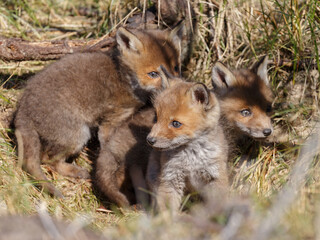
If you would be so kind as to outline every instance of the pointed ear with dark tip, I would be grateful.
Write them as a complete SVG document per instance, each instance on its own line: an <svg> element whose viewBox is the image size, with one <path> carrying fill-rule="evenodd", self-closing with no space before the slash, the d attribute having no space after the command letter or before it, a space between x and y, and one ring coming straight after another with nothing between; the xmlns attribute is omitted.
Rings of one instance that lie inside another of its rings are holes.
<svg viewBox="0 0 320 240"><path fill-rule="evenodd" d="M162 86L163 89L165 89L169 87L170 87L170 79L173 79L174 78L167 70L163 65L159 65L161 66L156 70L158 71L161 78Z"/></svg>
<svg viewBox="0 0 320 240"><path fill-rule="evenodd" d="M251 70L257 74L265 83L265 84L269 86L269 83L267 71L267 66L269 62L267 54L266 56L262 57L254 66Z"/></svg>
<svg viewBox="0 0 320 240"><path fill-rule="evenodd" d="M176 49L177 49L180 54L181 55L182 48L181 50L182 41L183 37L186 33L185 21L183 20L182 20L176 25L177 26L173 28L169 34L169 38L173 44Z"/></svg>
<svg viewBox="0 0 320 240"><path fill-rule="evenodd" d="M128 30L122 27L120 28L119 28L116 34L116 40L121 51L130 51L138 53L143 49L143 45L141 41L139 40L137 36Z"/></svg>
<svg viewBox="0 0 320 240"><path fill-rule="evenodd" d="M207 87L202 83L195 83L193 87L191 88L191 92L193 101L197 102L202 104L206 110L211 108L210 97L210 93Z"/></svg>
<svg viewBox="0 0 320 240"><path fill-rule="evenodd" d="M212 70L212 85L215 89L218 88L227 88L233 85L236 81L236 79L234 75L225 65L220 62L216 62Z"/></svg>

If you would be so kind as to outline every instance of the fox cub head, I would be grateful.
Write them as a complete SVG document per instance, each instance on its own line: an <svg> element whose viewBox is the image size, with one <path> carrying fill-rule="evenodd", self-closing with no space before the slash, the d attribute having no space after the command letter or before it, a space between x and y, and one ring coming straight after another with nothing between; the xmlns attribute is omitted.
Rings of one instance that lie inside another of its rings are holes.
<svg viewBox="0 0 320 240"><path fill-rule="evenodd" d="M218 122L220 115L220 109L218 101L213 93L208 90L204 84L200 83L196 83L186 82L178 78L173 79L167 79L165 89L154 98L154 105L156 112L156 116L155 123L147 137L147 142L153 147L160 150L169 150L184 145L203 134L209 129L213 128ZM167 78L161 72L161 76L165 79Z"/></svg>
<svg viewBox="0 0 320 240"><path fill-rule="evenodd" d="M181 67L180 58L181 34L183 25L180 25L171 31L126 29L122 28L118 29L116 36L117 46L120 53L121 61L130 69L134 76L137 85L143 89L150 91L154 91L160 89L162 86L160 75L157 69L162 65L172 74L175 76L180 76L180 65Z"/></svg>
<svg viewBox="0 0 320 240"><path fill-rule="evenodd" d="M219 97L222 115L224 119L230 127L256 139L263 139L272 134L273 130L270 116L272 110L271 106L273 98L273 94L270 88L267 73L267 67L268 59L267 56L262 59L250 70L246 69L231 71L221 63L217 62L213 68L212 73L212 84Z"/></svg>

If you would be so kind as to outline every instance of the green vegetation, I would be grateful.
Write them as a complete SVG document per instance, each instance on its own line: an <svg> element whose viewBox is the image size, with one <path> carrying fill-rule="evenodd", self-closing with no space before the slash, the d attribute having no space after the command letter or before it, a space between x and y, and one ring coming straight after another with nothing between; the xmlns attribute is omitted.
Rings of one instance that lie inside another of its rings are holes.
<svg viewBox="0 0 320 240"><path fill-rule="evenodd" d="M175 220L169 213L152 217L136 210L100 209L101 204L91 189L91 182L62 177L43 165L43 169L65 195L65 199L55 199L35 188L26 173L20 169L12 139L13 131L10 127L10 119L26 79L50 62L31 61L27 62L0 62L0 216L15 214L35 214L40 203L45 201L49 214L57 218L72 221L82 216L86 216L92 229L109 237L127 239L192 239L196 238L233 239L228 237L236 229L238 236L249 237L263 221L278 198L278 194L291 178L292 170L300 153L300 146L307 139L319 117L320 77L319 51L320 47L320 1L314 0L222 1L204 1L196 0L191 2L197 14L198 25L192 58L184 74L187 79L201 81L210 84L211 68L216 60L220 60L232 68L249 67L262 56L267 54L272 61L269 67L269 77L276 97L273 104L274 112L275 137L268 144L256 143L248 143L247 150L259 149L256 157L239 156L230 167L233 177L231 181L231 195L229 203L222 203L213 199L210 204L196 206ZM15 37L33 41L41 40L94 39L109 33L134 12L142 12L143 1L127 0L123 1L75 0L58 1L52 0L10 0L0 2L0 37ZM306 178L292 205L288 205L284 216L276 222L276 227L271 239L311 239L320 238L319 224L320 220L320 165L319 157L314 157ZM88 151L83 151L76 162L89 168L91 164ZM235 216L240 212L239 228L231 227L231 223Z"/></svg>

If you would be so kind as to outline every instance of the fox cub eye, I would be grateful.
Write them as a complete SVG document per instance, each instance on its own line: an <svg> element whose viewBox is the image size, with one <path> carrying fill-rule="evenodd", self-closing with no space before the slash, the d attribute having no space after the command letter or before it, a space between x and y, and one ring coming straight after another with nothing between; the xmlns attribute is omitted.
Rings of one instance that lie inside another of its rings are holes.
<svg viewBox="0 0 320 240"><path fill-rule="evenodd" d="M174 71L177 73L179 73L179 66L177 64L174 68Z"/></svg>
<svg viewBox="0 0 320 240"><path fill-rule="evenodd" d="M272 111L272 106L270 105L268 105L266 109L266 112L269 113Z"/></svg>
<svg viewBox="0 0 320 240"><path fill-rule="evenodd" d="M153 123L157 123L157 115L155 114L153 121Z"/></svg>
<svg viewBox="0 0 320 240"><path fill-rule="evenodd" d="M159 76L158 72L152 71L153 72L149 72L148 75L150 78L154 79L159 77Z"/></svg>
<svg viewBox="0 0 320 240"><path fill-rule="evenodd" d="M178 121L174 121L176 120L172 121L172 125L174 128L178 128L183 124Z"/></svg>
<svg viewBox="0 0 320 240"><path fill-rule="evenodd" d="M251 113L250 109L244 109L240 111L241 115L245 117L251 116L252 115L252 111Z"/></svg>

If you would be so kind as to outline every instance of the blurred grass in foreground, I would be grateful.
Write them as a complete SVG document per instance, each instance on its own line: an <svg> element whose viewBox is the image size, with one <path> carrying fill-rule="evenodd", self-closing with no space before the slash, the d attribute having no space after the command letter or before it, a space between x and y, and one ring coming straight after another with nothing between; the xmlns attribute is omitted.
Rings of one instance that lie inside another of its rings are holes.
<svg viewBox="0 0 320 240"><path fill-rule="evenodd" d="M230 202L222 203L215 200L203 206L196 206L175 220L169 213L153 217L149 216L142 212L131 210L99 210L100 202L92 192L91 183L87 181L71 179L60 176L44 166L44 169L66 197L62 200L58 200L38 191L31 183L30 178L18 166L9 120L25 81L28 77L42 68L48 62L1 62L0 69L0 215L23 214L35 214L40 203L45 201L49 214L57 218L72 221L80 216L87 216L91 227L108 238L137 239L176 239L215 238L219 239L248 238L259 228L277 200L279 192L288 181L302 144L310 134L319 116L319 83L320 3L316 0L296 1L292 0L242 1L204 1L196 0L191 2L196 11L199 23L192 58L184 74L186 78L210 83L211 69L216 60L222 61L232 68L249 67L261 56L267 54L273 62L270 66L269 75L276 97L274 104L274 120L277 143L264 144L256 143L248 143L247 149L258 149L257 156L245 159L240 155L229 168L233 174ZM108 33L136 7L138 12L142 9L143 1L120 1L76 0L60 1L38 0L25 1L21 0L13 0L0 2L0 36L21 38L34 41L39 40L77 39L96 38ZM314 157L306 178L293 201L285 207L285 215L278 219L271 239L320 239L320 182L319 157ZM91 164L85 151L76 161L89 168ZM292 65L284 66L278 64L282 60L286 60Z"/></svg>

